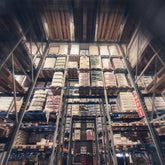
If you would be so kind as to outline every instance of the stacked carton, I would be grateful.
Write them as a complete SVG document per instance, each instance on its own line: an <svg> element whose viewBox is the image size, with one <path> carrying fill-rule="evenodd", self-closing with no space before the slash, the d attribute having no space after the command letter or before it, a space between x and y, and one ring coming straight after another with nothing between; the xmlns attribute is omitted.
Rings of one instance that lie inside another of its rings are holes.
<svg viewBox="0 0 165 165"><path fill-rule="evenodd" d="M108 47L106 46L100 46L100 55L103 56L109 56L109 54Z"/></svg>
<svg viewBox="0 0 165 165"><path fill-rule="evenodd" d="M117 81L118 87L129 87L129 86L128 82L124 73L117 73L115 74Z"/></svg>
<svg viewBox="0 0 165 165"><path fill-rule="evenodd" d="M113 58L112 60L114 68L117 69L124 69L124 66L122 60L119 58Z"/></svg>
<svg viewBox="0 0 165 165"><path fill-rule="evenodd" d="M160 112L165 110L165 102L163 98L164 97L155 97L154 104L154 111L155 109ZM148 111L152 111L152 98L150 97L144 97L144 100Z"/></svg>
<svg viewBox="0 0 165 165"><path fill-rule="evenodd" d="M7 112L12 104L13 98L14 97L0 97L0 104L1 102L0 107L0 111L2 111Z"/></svg>
<svg viewBox="0 0 165 165"><path fill-rule="evenodd" d="M101 71L91 71L91 86L94 87L103 87L102 75Z"/></svg>
<svg viewBox="0 0 165 165"><path fill-rule="evenodd" d="M55 72L52 80L52 87L62 87L63 85L63 72Z"/></svg>
<svg viewBox="0 0 165 165"><path fill-rule="evenodd" d="M120 134L114 134L114 145L134 145L138 144L138 140L137 142L132 142L134 141L130 140L126 137L124 137Z"/></svg>
<svg viewBox="0 0 165 165"><path fill-rule="evenodd" d="M45 110L47 112L58 112L60 101L60 96L58 95L56 96L48 96L46 101Z"/></svg>
<svg viewBox="0 0 165 165"><path fill-rule="evenodd" d="M68 53L68 45L60 45L59 53L57 54L62 55L67 55Z"/></svg>
<svg viewBox="0 0 165 165"><path fill-rule="evenodd" d="M56 58L46 58L46 60L43 67L45 69L51 69L55 68L55 66Z"/></svg>
<svg viewBox="0 0 165 165"><path fill-rule="evenodd" d="M70 55L79 55L79 45L71 45Z"/></svg>
<svg viewBox="0 0 165 165"><path fill-rule="evenodd" d="M113 45L109 46L109 51L111 56L121 56L121 52L118 46L119 45Z"/></svg>
<svg viewBox="0 0 165 165"><path fill-rule="evenodd" d="M28 112L31 111L42 111L43 109L47 94L47 92L43 90L38 90L36 91L35 91L34 95L29 107Z"/></svg>
<svg viewBox="0 0 165 165"><path fill-rule="evenodd" d="M59 49L59 47L50 47L48 55L49 54L54 54L58 55Z"/></svg>
<svg viewBox="0 0 165 165"><path fill-rule="evenodd" d="M116 87L117 86L116 82L116 78L115 77L114 72L104 72L105 86L108 87Z"/></svg>
<svg viewBox="0 0 165 165"><path fill-rule="evenodd" d="M112 65L109 58L103 58L102 61L103 69L113 69Z"/></svg>
<svg viewBox="0 0 165 165"><path fill-rule="evenodd" d="M66 57L57 57L55 68L58 69L64 69L65 67Z"/></svg>
<svg viewBox="0 0 165 165"><path fill-rule="evenodd" d="M79 104L72 104L72 116L79 116L80 114L79 108Z"/></svg>
<svg viewBox="0 0 165 165"><path fill-rule="evenodd" d="M87 72L83 73L79 73L79 86L82 87L90 87L90 74Z"/></svg>
<svg viewBox="0 0 165 165"><path fill-rule="evenodd" d="M89 65L89 57L85 56L81 56L80 59L80 69L89 69L90 68Z"/></svg>
<svg viewBox="0 0 165 165"><path fill-rule="evenodd" d="M99 53L98 46L89 46L89 55L99 55Z"/></svg>
<svg viewBox="0 0 165 165"><path fill-rule="evenodd" d="M90 61L91 69L101 69L101 63L99 57L95 56L91 57L90 56Z"/></svg>
<svg viewBox="0 0 165 165"><path fill-rule="evenodd" d="M120 92L117 100L118 101L119 109L122 111L137 111L136 102L135 104L134 98L131 92Z"/></svg>

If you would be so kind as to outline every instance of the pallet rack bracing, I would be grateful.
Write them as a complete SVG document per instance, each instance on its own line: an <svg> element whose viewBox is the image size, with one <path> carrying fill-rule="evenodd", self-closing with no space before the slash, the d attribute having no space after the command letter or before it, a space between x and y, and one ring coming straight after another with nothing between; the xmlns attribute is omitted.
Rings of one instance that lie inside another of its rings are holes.
<svg viewBox="0 0 165 165"><path fill-rule="evenodd" d="M138 133L140 130L148 132L148 126L144 125L125 125L124 120L129 121L130 117L126 120L123 118L119 118L119 116L124 115L128 115L137 114L137 112L113 112L111 107L115 102L110 100L115 97L120 91L125 90L123 91L133 90L132 88L124 87L120 88L110 87L106 87L105 84L104 74L105 70L103 70L102 59L106 57L110 59L112 58L109 56L103 56L97 55L102 68L97 69L97 68L93 71L100 71L101 75L103 79L103 86L94 87L92 86L82 88L89 90L89 94L78 95L78 91L81 87L74 86L70 86L70 82L75 81L77 84L78 78L73 79L68 76L68 71L76 71L69 68L67 68L67 64L70 59L71 55L53 55L54 57L63 56L67 58L64 69L60 70L56 69L45 69L41 72L52 71L62 71L64 74L64 79L62 87L51 87L52 90L55 91L61 90L59 113L51 112L47 114L43 112L32 113L32 112L25 113L24 118L25 122L29 122L37 120L37 116L41 115L39 118L46 121L45 115L47 115L47 120L53 122L53 124L44 126L40 124L36 126L31 126L30 130L31 129L44 129L41 131L46 131L47 128L54 129L50 132L54 132L53 147L48 149L46 148L40 148L35 150L31 148L23 148L22 151L23 153L28 152L24 150L29 150L32 154L39 152L38 153L49 151L50 160L50 164L64 163L70 164L72 159L72 163L78 163L80 160L78 157L85 157L81 161L92 161L98 164L118 164L119 156L115 153L122 153L133 150L137 152L138 151L146 151L154 148L151 146L139 146L132 147L131 145L117 148L116 144L114 145L113 137L116 132L124 133L126 132L131 135L135 128ZM90 153L82 154L78 150L76 156L72 148L76 149L77 143L82 144L82 147L86 147L86 143L88 143L92 146L96 146L96 154L94 149L89 149ZM94 140L88 140L83 137L76 141L71 138L75 136L75 130L81 130L77 132L82 133L82 136L86 136L86 133L84 133L87 129L91 139L91 134L96 136L92 138ZM68 114L68 108L73 105L79 105L80 108L79 115ZM89 108L83 107L91 105L95 108L100 107L98 109L99 113L94 115L89 115ZM69 133L65 131L67 118L70 119ZM93 125L92 131L87 127L88 121L92 120L94 127ZM97 127L98 123L96 121L100 120L102 130L100 132ZM50 87L37 87L36 86L35 90L41 89L48 90L50 89ZM83 126L78 128L74 129L74 125L79 122ZM75 70L81 72L86 71L91 73L92 69L84 70L77 69ZM20 129L29 129L29 126L21 126ZM79 55L73 57L72 60L78 60ZM17 153L21 152L21 148L17 148L15 149ZM125 72L126 70L120 69L115 71ZM115 119L120 119L119 122L115 123ZM66 148L68 149L67 153L63 152ZM71 96L70 91L74 91ZM48 80L46 77L42 79ZM27 119L29 115L31 119ZM99 158L95 159L95 155ZM112 57L115 58L122 58L120 57ZM132 119L135 121L135 118ZM127 69L129 72L129 68ZM71 101L68 99L72 99ZM62 102L64 103L62 106ZM106 121L108 122L106 125Z"/></svg>

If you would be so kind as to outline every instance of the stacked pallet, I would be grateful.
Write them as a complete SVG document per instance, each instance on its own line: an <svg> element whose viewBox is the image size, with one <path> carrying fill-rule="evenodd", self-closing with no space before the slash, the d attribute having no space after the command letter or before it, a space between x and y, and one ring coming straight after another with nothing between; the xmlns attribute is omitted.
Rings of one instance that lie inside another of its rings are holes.
<svg viewBox="0 0 165 165"><path fill-rule="evenodd" d="M124 69L125 68L123 62L120 58L113 58L112 61L113 65L115 69Z"/></svg>
<svg viewBox="0 0 165 165"><path fill-rule="evenodd" d="M115 75L117 80L117 84L119 88L125 88L129 87L129 86L128 82L124 73L116 73Z"/></svg>
<svg viewBox="0 0 165 165"><path fill-rule="evenodd" d="M91 69L101 69L101 63L99 57L95 56L91 57L90 56L90 61Z"/></svg>
<svg viewBox="0 0 165 165"><path fill-rule="evenodd" d="M62 55L67 55L68 53L68 45L60 45L59 53L57 54Z"/></svg>
<svg viewBox="0 0 165 165"><path fill-rule="evenodd" d="M59 49L59 47L50 47L48 55L49 54L52 54L55 55L53 54L58 55Z"/></svg>
<svg viewBox="0 0 165 165"><path fill-rule="evenodd" d="M111 56L121 56L121 52L118 45L113 45L109 46L110 57Z"/></svg>
<svg viewBox="0 0 165 165"><path fill-rule="evenodd" d="M63 72L55 72L52 80L52 87L62 87L63 85Z"/></svg>
<svg viewBox="0 0 165 165"><path fill-rule="evenodd" d="M95 55L93 56L98 55L99 55L99 53L98 46L89 46L89 55Z"/></svg>
<svg viewBox="0 0 165 165"><path fill-rule="evenodd" d="M58 69L64 69L65 67L66 57L57 57L55 68Z"/></svg>
<svg viewBox="0 0 165 165"><path fill-rule="evenodd" d="M102 131L102 126L101 117L98 117L97 119L96 117L96 121L97 131L100 132Z"/></svg>
<svg viewBox="0 0 165 165"><path fill-rule="evenodd" d="M17 97L16 102L16 106L17 112L19 112L21 108L23 102L23 98L19 97ZM15 112L15 107L14 105L11 112Z"/></svg>
<svg viewBox="0 0 165 165"><path fill-rule="evenodd" d="M103 94L103 89L97 89L98 88L102 88L103 86L102 74L101 71L91 71L91 86L95 88L95 89L92 89L92 94Z"/></svg>
<svg viewBox="0 0 165 165"><path fill-rule="evenodd" d="M147 87L153 80L153 76L143 76L139 79L139 76L137 76L138 77L136 78L140 80L137 81L138 87Z"/></svg>
<svg viewBox="0 0 165 165"><path fill-rule="evenodd" d="M79 108L79 104L72 104L72 116L79 116L80 114Z"/></svg>
<svg viewBox="0 0 165 165"><path fill-rule="evenodd" d="M115 72L104 72L105 86L108 87L112 88L113 87L117 87L116 79L114 73Z"/></svg>
<svg viewBox="0 0 165 165"><path fill-rule="evenodd" d="M138 141L134 142L135 141L130 140L126 137L124 137L120 134L114 134L114 145L116 146L120 146L127 145L125 146L130 145L137 145L138 143Z"/></svg>
<svg viewBox="0 0 165 165"><path fill-rule="evenodd" d="M79 55L79 45L71 45L70 55Z"/></svg>
<svg viewBox="0 0 165 165"><path fill-rule="evenodd" d="M103 56L109 56L109 54L108 47L106 46L100 46L100 55Z"/></svg>
<svg viewBox="0 0 165 165"><path fill-rule="evenodd" d="M89 69L89 57L85 56L81 56L80 59L80 69Z"/></svg>
<svg viewBox="0 0 165 165"><path fill-rule="evenodd" d="M165 110L165 102L163 98L164 97L155 97L154 104L154 111L155 109L160 112ZM148 111L152 111L152 98L150 97L144 97L144 100Z"/></svg>
<svg viewBox="0 0 165 165"><path fill-rule="evenodd" d="M63 72L55 72L53 77L51 87L55 87L57 89L51 89L53 94L56 95L56 94L60 94L61 92L61 88L63 85Z"/></svg>
<svg viewBox="0 0 165 165"><path fill-rule="evenodd" d="M48 96L46 101L45 110L43 111L48 112L50 113L51 112L58 112L59 108L60 101L61 97L58 95L56 96Z"/></svg>
<svg viewBox="0 0 165 165"><path fill-rule="evenodd" d="M74 132L73 140L80 140L81 131L77 129L75 129Z"/></svg>
<svg viewBox="0 0 165 165"><path fill-rule="evenodd" d="M69 132L70 131L71 119L70 117L66 117L65 132Z"/></svg>
<svg viewBox="0 0 165 165"><path fill-rule="evenodd" d="M102 62L103 70L110 70L111 69L112 71L113 68L109 58L102 58Z"/></svg>
<svg viewBox="0 0 165 165"><path fill-rule="evenodd" d="M56 58L46 58L43 68L44 69L54 69L55 67Z"/></svg>
<svg viewBox="0 0 165 165"><path fill-rule="evenodd" d="M135 104L134 98L132 94L132 92L120 92L118 96L117 101L119 108L120 111L125 112L130 112L137 111L136 102Z"/></svg>
<svg viewBox="0 0 165 165"><path fill-rule="evenodd" d="M26 144L28 136L28 133L27 132L23 130L19 130L16 136L14 143L14 145L22 145Z"/></svg>
<svg viewBox="0 0 165 165"><path fill-rule="evenodd" d="M14 97L0 97L0 104L1 102L0 107L0 112L7 112L12 104L13 98Z"/></svg>
<svg viewBox="0 0 165 165"><path fill-rule="evenodd" d="M27 111L30 112L31 111L35 112L38 111L42 111L43 109L47 94L47 92L43 90L38 90L36 91L35 92L33 98Z"/></svg>
<svg viewBox="0 0 165 165"><path fill-rule="evenodd" d="M68 72L69 78L78 78L78 74L77 69L78 71L78 65L77 61L69 61L68 66L69 71Z"/></svg>

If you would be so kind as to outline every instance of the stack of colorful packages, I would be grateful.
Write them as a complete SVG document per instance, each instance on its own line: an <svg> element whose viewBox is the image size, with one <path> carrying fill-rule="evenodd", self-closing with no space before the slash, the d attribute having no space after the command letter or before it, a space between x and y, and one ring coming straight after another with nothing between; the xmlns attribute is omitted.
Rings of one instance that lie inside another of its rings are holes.
<svg viewBox="0 0 165 165"><path fill-rule="evenodd" d="M48 96L46 101L45 110L43 111L48 112L50 113L51 112L58 112L59 109L60 99L61 98L60 95L56 95L58 96Z"/></svg>
<svg viewBox="0 0 165 165"><path fill-rule="evenodd" d="M66 57L57 57L55 68L58 69L65 69Z"/></svg>
<svg viewBox="0 0 165 165"><path fill-rule="evenodd" d="M28 113L30 111L42 111L43 109L47 94L48 93L44 90L38 90L36 91L35 92L33 98L31 102L28 111L27 109Z"/></svg>

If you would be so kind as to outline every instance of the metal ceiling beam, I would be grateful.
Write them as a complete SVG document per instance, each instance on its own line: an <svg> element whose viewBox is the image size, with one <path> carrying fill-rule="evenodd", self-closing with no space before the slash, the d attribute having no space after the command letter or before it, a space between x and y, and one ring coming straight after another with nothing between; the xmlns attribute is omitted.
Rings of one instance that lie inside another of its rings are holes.
<svg viewBox="0 0 165 165"><path fill-rule="evenodd" d="M142 109L144 113L144 117L146 121L151 137L155 146L156 152L159 159L159 163L162 165L164 165L165 164L162 153L160 146L160 144L159 144L156 136L154 132L154 130L149 120L149 118L146 111L144 106L144 102L142 100L140 93L134 80L133 75L131 71L131 68L128 61L126 60L126 56L124 51L121 45L119 45L120 49L122 53L123 58L127 68L128 72L130 75L132 82L134 88L140 102Z"/></svg>
<svg viewBox="0 0 165 165"><path fill-rule="evenodd" d="M9 159L14 141L21 125L24 115L28 105L30 99L33 92L33 90L36 84L41 68L46 58L47 52L49 45L49 43L47 43L47 44L43 53L44 53L44 57L43 55L38 66L34 81L31 85L28 92L27 96L25 100L25 103L23 104L19 113L18 124L15 124L13 132L11 136L11 140L7 143L5 147L7 151L6 153L5 151L3 157L2 155L3 160L2 158L1 163L3 165L7 165L7 163Z"/></svg>

